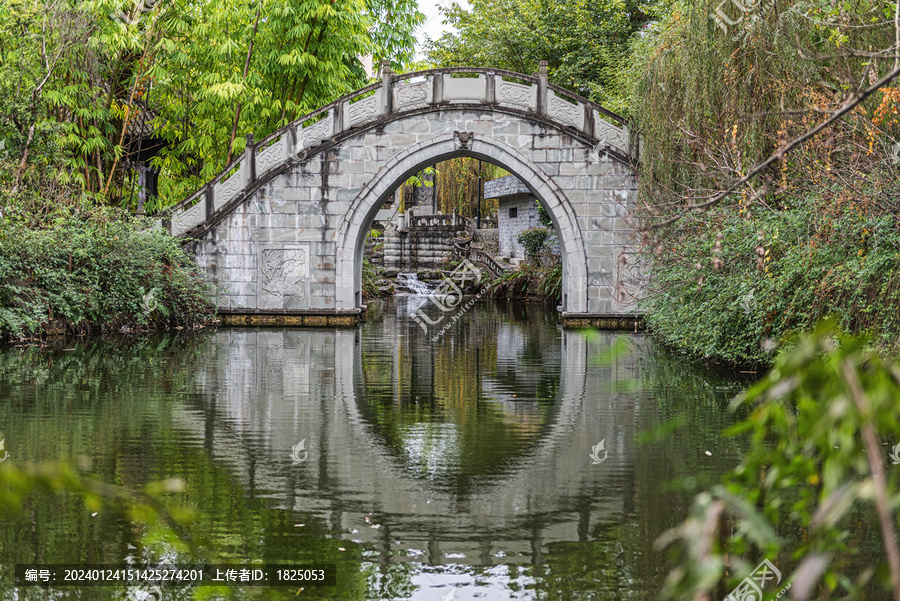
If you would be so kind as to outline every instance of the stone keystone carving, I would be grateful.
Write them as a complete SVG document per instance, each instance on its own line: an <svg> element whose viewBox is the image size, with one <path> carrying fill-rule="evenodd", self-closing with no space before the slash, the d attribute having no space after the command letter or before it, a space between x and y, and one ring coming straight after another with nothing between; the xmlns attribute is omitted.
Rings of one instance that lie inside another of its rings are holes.
<svg viewBox="0 0 900 601"><path fill-rule="evenodd" d="M467 150L470 148L470 144L474 136L474 132L470 131L454 131L454 140L455 148L459 150Z"/></svg>

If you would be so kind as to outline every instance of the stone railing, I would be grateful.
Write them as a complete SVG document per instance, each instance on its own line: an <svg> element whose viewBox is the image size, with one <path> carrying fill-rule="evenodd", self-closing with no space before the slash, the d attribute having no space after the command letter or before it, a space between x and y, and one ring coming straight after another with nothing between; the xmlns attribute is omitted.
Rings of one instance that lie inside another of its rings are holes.
<svg viewBox="0 0 900 601"><path fill-rule="evenodd" d="M465 226L455 213L450 215L442 214L418 215L409 215L408 228L459 227Z"/></svg>
<svg viewBox="0 0 900 601"><path fill-rule="evenodd" d="M497 69L461 67L429 70L399 75L392 74L388 64L382 66L382 80L358 90L300 118L257 143L249 135L245 152L198 191L162 214L162 226L176 236L191 235L215 215L231 210L231 206L297 160L302 160L337 137L410 113L420 112L437 107L472 107L524 114L533 119L550 123L628 160L637 159L637 142L631 138L625 119L582 97L548 82L546 64L542 63L540 73L533 76Z"/></svg>
<svg viewBox="0 0 900 601"><path fill-rule="evenodd" d="M476 231L475 227L476 221L469 217L461 216L461 218L466 225L466 236L451 240L451 251L456 258L469 260L475 264L484 268L495 277L499 276L510 269L510 267L499 262L491 255L482 249L472 247L472 243L474 239Z"/></svg>
<svg viewBox="0 0 900 601"><path fill-rule="evenodd" d="M494 277L498 277L505 272L510 270L510 267L499 263L495 258L485 251L480 249L474 249L470 254L470 260L477 265L485 267Z"/></svg>

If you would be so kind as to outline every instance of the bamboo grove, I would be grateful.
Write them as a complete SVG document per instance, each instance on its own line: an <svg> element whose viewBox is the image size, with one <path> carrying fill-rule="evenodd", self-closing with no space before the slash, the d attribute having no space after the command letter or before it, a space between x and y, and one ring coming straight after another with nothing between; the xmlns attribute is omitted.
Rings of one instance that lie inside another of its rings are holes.
<svg viewBox="0 0 900 601"><path fill-rule="evenodd" d="M388 58L398 71L413 60L414 31L425 19L411 0L5 0L0 9L0 188L13 195L27 188L63 198L82 191L105 203L135 208L133 160L137 141L160 147L152 166L159 171L159 199L143 209L149 212L177 201L225 166L229 158L244 150L247 134L265 135L318 106L366 84L369 76L360 57L370 56L375 64Z"/></svg>

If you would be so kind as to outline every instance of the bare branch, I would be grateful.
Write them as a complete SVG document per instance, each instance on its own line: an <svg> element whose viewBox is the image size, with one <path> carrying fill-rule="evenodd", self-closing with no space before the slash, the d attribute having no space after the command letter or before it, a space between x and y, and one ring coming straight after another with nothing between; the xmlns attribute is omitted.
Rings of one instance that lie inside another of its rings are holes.
<svg viewBox="0 0 900 601"><path fill-rule="evenodd" d="M643 231L661 228L676 222L689 212L704 210L716 205L737 189L745 184L752 178L776 162L783 159L784 155L815 136L838 121L875 92L889 83L900 74L900 67L896 67L883 78L865 90L856 97L849 100L839 109L833 112L829 118L777 150L766 159L754 167L742 178L734 182L727 188L703 203L687 207L676 215L664 221L647 227Z"/></svg>

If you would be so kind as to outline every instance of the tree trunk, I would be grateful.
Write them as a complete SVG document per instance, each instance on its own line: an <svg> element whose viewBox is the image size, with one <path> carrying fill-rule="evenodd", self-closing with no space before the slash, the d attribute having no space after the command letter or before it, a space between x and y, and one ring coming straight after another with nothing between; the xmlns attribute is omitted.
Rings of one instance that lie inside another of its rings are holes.
<svg viewBox="0 0 900 601"><path fill-rule="evenodd" d="M242 84L246 79L248 74L253 52L255 37L257 30L260 17L260 7L258 3L254 26L249 45L242 78ZM228 147L226 166L231 163L233 153L232 146L236 136L242 106L242 102L239 101L236 108L232 131Z"/></svg>

